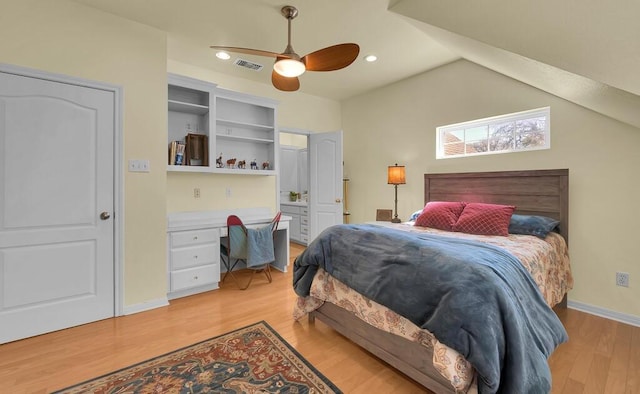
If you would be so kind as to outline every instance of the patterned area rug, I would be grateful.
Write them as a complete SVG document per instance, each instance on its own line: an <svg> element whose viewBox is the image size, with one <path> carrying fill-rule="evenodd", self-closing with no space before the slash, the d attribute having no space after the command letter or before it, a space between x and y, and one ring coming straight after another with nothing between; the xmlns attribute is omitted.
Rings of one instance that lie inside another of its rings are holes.
<svg viewBox="0 0 640 394"><path fill-rule="evenodd" d="M261 393L342 393L339 389L312 366L265 322L261 321L257 323L120 370L56 392L65 394L74 393Z"/></svg>

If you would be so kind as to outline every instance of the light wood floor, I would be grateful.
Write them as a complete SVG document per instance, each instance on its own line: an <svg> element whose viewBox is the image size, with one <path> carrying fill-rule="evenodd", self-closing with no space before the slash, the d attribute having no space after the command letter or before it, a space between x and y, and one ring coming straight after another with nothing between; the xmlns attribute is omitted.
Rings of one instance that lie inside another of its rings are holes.
<svg viewBox="0 0 640 394"><path fill-rule="evenodd" d="M0 393L45 393L83 381L262 320L270 325L320 371L346 393L424 393L420 386L353 344L320 322L310 326L306 321L295 323L290 315L296 298L292 288L292 274L275 272L272 285L258 275L248 290L241 291L229 280L218 290L172 301L170 306L142 313L97 322L0 346ZM619 323L568 309L559 313L569 333L570 341L560 346L549 360L553 375L553 393L640 393L640 328ZM303 249L292 244L292 258Z"/></svg>

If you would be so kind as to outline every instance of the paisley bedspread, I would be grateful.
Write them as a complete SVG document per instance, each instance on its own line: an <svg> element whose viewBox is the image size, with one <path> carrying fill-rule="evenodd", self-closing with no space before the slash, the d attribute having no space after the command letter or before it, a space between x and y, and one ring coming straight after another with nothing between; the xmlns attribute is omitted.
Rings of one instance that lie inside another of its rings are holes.
<svg viewBox="0 0 640 394"><path fill-rule="evenodd" d="M299 297L294 313L295 319L300 319L307 313L319 307L326 300L350 311L363 320L375 327L420 343L433 349L433 361L436 368L452 385L459 392L476 392L475 373L469 362L456 351L442 344L428 331L419 327L385 307L363 296L320 269L316 275L311 287L310 297ZM553 305L561 301L564 295L572 286L572 282L566 245L558 234L552 233L544 240L529 236L512 235L508 237L496 236L483 236L460 233L451 233L438 230L411 226L407 224L397 225L387 224L394 228L409 232L432 233L485 242L504 248L518 258L522 264L530 273L548 304Z"/></svg>

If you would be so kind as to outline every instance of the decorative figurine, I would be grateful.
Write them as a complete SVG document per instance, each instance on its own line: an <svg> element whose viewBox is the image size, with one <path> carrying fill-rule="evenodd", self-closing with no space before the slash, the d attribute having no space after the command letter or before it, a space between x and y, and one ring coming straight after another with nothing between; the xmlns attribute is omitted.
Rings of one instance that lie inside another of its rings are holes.
<svg viewBox="0 0 640 394"><path fill-rule="evenodd" d="M250 168L253 170L257 170L258 168L257 163L255 157L250 163Z"/></svg>
<svg viewBox="0 0 640 394"><path fill-rule="evenodd" d="M262 163L262 169L264 170L268 170L270 165L269 161L267 161Z"/></svg>
<svg viewBox="0 0 640 394"><path fill-rule="evenodd" d="M229 159L226 161L228 169L229 168L234 168L236 162L236 158L231 158L233 159Z"/></svg>
<svg viewBox="0 0 640 394"><path fill-rule="evenodd" d="M223 168L222 157L222 153L220 153L220 155L216 160L216 168Z"/></svg>
<svg viewBox="0 0 640 394"><path fill-rule="evenodd" d="M237 168L241 169L245 169L246 167L246 161L244 160L242 160L238 162Z"/></svg>

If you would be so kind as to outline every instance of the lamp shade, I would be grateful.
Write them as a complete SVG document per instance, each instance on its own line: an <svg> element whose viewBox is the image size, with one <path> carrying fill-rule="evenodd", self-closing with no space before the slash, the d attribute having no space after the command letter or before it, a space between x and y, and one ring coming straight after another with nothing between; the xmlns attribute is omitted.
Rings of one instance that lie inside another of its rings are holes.
<svg viewBox="0 0 640 394"><path fill-rule="evenodd" d="M406 184L405 177L405 166L400 166L399 167L397 163L393 166L388 166L388 184L398 185L399 184Z"/></svg>

